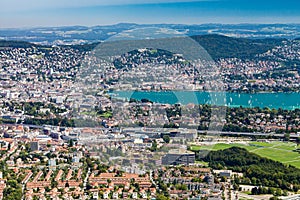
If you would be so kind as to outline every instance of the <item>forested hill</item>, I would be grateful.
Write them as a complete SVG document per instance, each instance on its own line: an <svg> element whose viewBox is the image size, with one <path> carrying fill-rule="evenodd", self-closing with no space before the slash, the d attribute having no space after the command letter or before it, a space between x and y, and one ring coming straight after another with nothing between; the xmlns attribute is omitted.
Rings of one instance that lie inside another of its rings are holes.
<svg viewBox="0 0 300 200"><path fill-rule="evenodd" d="M80 51L91 51L95 48L100 44L100 42L96 42L94 43L87 44L77 45L61 45L64 47L70 47L74 49L76 49Z"/></svg>
<svg viewBox="0 0 300 200"><path fill-rule="evenodd" d="M198 42L211 56L214 60L221 58L235 58L233 57L244 59L250 59L256 56L255 55L263 53L281 44L284 39L254 39L236 38L219 35L215 35L208 35L192 36L192 38Z"/></svg>
<svg viewBox="0 0 300 200"><path fill-rule="evenodd" d="M284 39L255 39L235 38L219 35L212 34L210 35L206 35L190 36L195 40L204 48L205 48L212 58L216 60L222 58L232 58L236 57L237 58L246 59L246 58L250 59L255 57L255 55L263 53L281 44ZM34 46L37 47L42 47L41 45L37 45L32 43L19 41L10 41L0 40L0 47L15 47L26 48ZM79 45L61 45L64 47L69 47L83 51L90 51L94 49L99 43L100 42L96 43L87 44Z"/></svg>
<svg viewBox="0 0 300 200"><path fill-rule="evenodd" d="M14 41L0 40L0 48L4 47L13 48L29 48L33 47L40 48L49 48L50 46L36 44L28 42L22 41ZM96 46L100 44L99 42L95 42L95 43L86 44L78 45L61 45L59 46L68 48L67 47L75 49L82 51L89 51L93 50Z"/></svg>
<svg viewBox="0 0 300 200"><path fill-rule="evenodd" d="M32 43L21 41L14 41L0 40L0 47L4 47L19 48L23 48L38 47L42 47L41 45L37 45Z"/></svg>
<svg viewBox="0 0 300 200"><path fill-rule="evenodd" d="M209 162L210 167L217 169L230 169L237 172L242 172L245 176L241 179L236 181L240 184L246 184L259 185L269 187L274 187L292 191L292 190L297 191L300 189L300 169L296 168L292 166L287 166L279 162L274 161L257 155L249 152L245 149L237 147L233 147L228 149L216 151L212 151L207 154L203 159L204 161Z"/></svg>

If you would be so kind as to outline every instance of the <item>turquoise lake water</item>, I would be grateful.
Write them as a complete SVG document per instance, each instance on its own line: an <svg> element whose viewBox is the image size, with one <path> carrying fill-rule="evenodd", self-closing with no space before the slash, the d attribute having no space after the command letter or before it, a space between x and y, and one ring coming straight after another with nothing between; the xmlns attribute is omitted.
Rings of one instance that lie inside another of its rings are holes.
<svg viewBox="0 0 300 200"><path fill-rule="evenodd" d="M277 108L289 109L289 110L293 109L300 108L300 93L256 93L252 94L244 93L214 92L185 91L158 91L160 92L153 91L149 92L139 91L114 91L112 97L117 98L125 98L127 99L132 98L140 100L144 98L159 103L166 103L171 104L180 103L184 105L191 103L198 104L226 105L230 107L237 107L241 106L246 107L258 107L263 108L265 107L279 109Z"/></svg>

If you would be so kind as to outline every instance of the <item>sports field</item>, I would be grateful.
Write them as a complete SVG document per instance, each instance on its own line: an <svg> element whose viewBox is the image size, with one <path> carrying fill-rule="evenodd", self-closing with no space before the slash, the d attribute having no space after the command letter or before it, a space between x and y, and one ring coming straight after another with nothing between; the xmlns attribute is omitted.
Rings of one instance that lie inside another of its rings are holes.
<svg viewBox="0 0 300 200"><path fill-rule="evenodd" d="M204 149L211 150L221 150L235 146L236 147L241 147L246 149L251 152L255 153L258 155L277 161L281 162L285 164L292 165L300 169L300 153L293 151L300 147L300 145L298 148L295 143L287 142L281 142L277 141L279 142L250 142L247 144L243 144L233 143L227 144L223 143L219 143L215 145L207 146L191 146L191 150L206 150Z"/></svg>

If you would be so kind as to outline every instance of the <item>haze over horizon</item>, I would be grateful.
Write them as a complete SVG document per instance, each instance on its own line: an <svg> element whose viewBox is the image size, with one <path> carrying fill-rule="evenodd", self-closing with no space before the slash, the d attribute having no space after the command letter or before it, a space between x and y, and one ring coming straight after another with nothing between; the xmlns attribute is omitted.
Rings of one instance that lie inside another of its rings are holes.
<svg viewBox="0 0 300 200"><path fill-rule="evenodd" d="M0 14L1 21L0 28L42 27L51 26L62 26L81 25L86 26L105 25L123 23L152 24L168 23L169 24L194 24L217 23L225 24L258 23L260 24L269 23L273 24L278 23L300 23L300 2L296 0L288 0L284 1L280 0L268 0L264 1L254 0L204 0L200 1L190 0L148 0L141 2L137 0L104 0L100 1L94 0L81 1L77 0L72 1L64 0L43 0L45 1L33 0L22 1L16 0L6 1L0 3L2 10Z"/></svg>

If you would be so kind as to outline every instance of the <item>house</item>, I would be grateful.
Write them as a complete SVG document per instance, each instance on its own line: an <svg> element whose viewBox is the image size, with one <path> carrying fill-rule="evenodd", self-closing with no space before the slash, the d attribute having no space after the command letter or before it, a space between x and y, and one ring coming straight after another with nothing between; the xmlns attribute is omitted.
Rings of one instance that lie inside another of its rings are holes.
<svg viewBox="0 0 300 200"><path fill-rule="evenodd" d="M140 193L143 199L147 199L147 193L143 190L144 191L140 191L142 192Z"/></svg>
<svg viewBox="0 0 300 200"><path fill-rule="evenodd" d="M137 192L133 192L132 195L133 200L134 199L138 199L138 193Z"/></svg>
<svg viewBox="0 0 300 200"><path fill-rule="evenodd" d="M97 200L98 198L98 194L100 193L96 192L93 192L92 200L93 198L93 200Z"/></svg>
<svg viewBox="0 0 300 200"><path fill-rule="evenodd" d="M112 198L114 199L118 199L119 198L119 194L116 192L114 192Z"/></svg>
<svg viewBox="0 0 300 200"><path fill-rule="evenodd" d="M105 191L103 194L103 199L109 199L109 191Z"/></svg>

